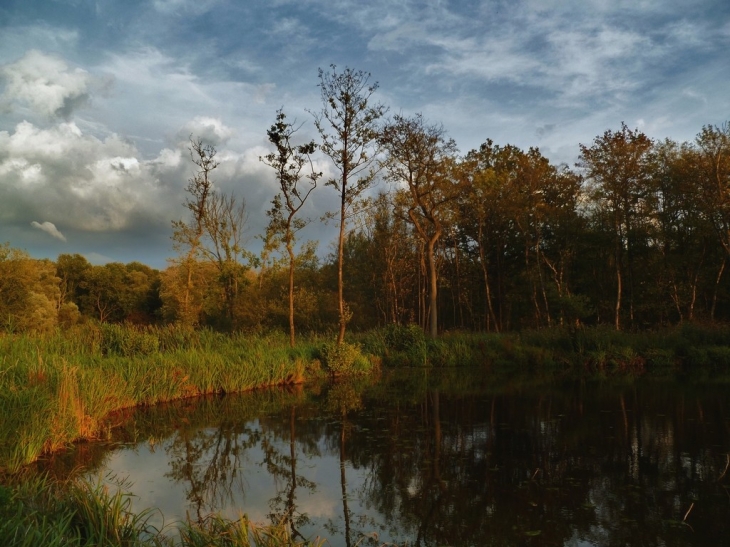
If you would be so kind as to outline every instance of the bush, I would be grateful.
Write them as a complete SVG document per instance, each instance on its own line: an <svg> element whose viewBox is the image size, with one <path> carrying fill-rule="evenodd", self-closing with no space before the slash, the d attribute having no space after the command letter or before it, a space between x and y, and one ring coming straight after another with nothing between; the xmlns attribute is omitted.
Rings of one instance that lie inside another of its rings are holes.
<svg viewBox="0 0 730 547"><path fill-rule="evenodd" d="M367 373L373 368L369 359L361 353L361 347L357 344L352 344L345 342L338 344L335 342L327 342L322 347L320 351L323 363L326 369L334 376L342 376Z"/></svg>
<svg viewBox="0 0 730 547"><path fill-rule="evenodd" d="M388 348L398 351L425 350L427 342L425 333L419 326L414 324L404 325L391 324L386 327L384 336L386 345Z"/></svg>

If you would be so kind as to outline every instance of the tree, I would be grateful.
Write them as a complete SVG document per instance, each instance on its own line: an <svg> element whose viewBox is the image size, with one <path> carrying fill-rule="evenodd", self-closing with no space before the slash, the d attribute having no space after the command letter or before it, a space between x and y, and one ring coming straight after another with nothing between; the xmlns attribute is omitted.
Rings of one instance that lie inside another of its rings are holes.
<svg viewBox="0 0 730 547"><path fill-rule="evenodd" d="M434 337L438 335L438 281L435 248L444 231L448 204L458 197L459 188L452 176L453 158L456 152L456 143L451 139L447 139L441 126L427 125L420 113L411 118L398 115L383 129L381 141L388 155L387 162L388 179L406 185L401 197L408 203L407 215L426 247L429 291L429 322L430 334Z"/></svg>
<svg viewBox="0 0 730 547"><path fill-rule="evenodd" d="M232 327L234 323L235 306L239 291L239 285L244 282L247 269L242 262L251 259L251 255L243 246L243 238L247 216L244 199L239 203L234 195L222 195L214 192L209 196L205 210L204 217L205 236L208 244L201 247L202 254L216 267L218 274L218 282L222 293L224 309L227 327Z"/></svg>
<svg viewBox="0 0 730 547"><path fill-rule="evenodd" d="M212 172L220 165L216 159L217 151L213 146L203 144L201 139L191 139L190 156L198 170L190 180L186 189L190 195L184 204L191 214L189 221L173 221L173 248L184 254L173 262L176 267L164 276L165 282L174 284L162 289L168 302L166 308L171 310L170 300L178 299L177 310L177 319L185 324L192 325L198 322L202 313L205 289L203 282L195 279L204 275L201 265L202 260L212 264L217 271L217 285L220 291L224 323L229 328L233 325L236 301L240 284L244 279L246 268L242 263L244 259L251 259L250 254L243 248L243 236L247 218L244 200L238 200L233 194L224 195L215 191L211 177Z"/></svg>
<svg viewBox="0 0 730 547"><path fill-rule="evenodd" d="M268 139L277 150L259 159L275 169L280 191L272 202L272 207L267 213L270 219L269 232L281 237L289 257L289 284L288 293L290 345L295 347L294 294L295 254L294 250L295 234L309 223L310 219L296 217L313 190L322 174L314 169L311 157L317 147L314 141L298 146L292 145L291 139L298 129L294 124L286 122L285 113L281 109L277 111L276 121L267 132ZM306 181L305 185L300 185L305 167L307 167Z"/></svg>
<svg viewBox="0 0 730 547"><path fill-rule="evenodd" d="M501 322L495 313L490 282L488 253L489 241L489 233L488 226L499 214L498 198L499 194L497 176L493 165L496 148L491 140L487 140L478 150L472 150L461 163L460 168L461 178L466 190L462 195L460 219L460 226L469 240L476 244L479 265L482 275L485 301L484 324L487 331L494 328L498 333L501 329Z"/></svg>
<svg viewBox="0 0 730 547"><path fill-rule="evenodd" d="M56 274L61 280L60 286L61 290L61 302L73 302L78 306L85 295L83 285L88 276L91 269L91 265L86 258L79 254L60 254L56 261Z"/></svg>
<svg viewBox="0 0 730 547"><path fill-rule="evenodd" d="M702 196L706 210L717 232L720 242L727 253L730 255L730 123L725 123L721 127L708 125L704 127L695 140L699 150L700 182L702 190Z"/></svg>
<svg viewBox="0 0 730 547"><path fill-rule="evenodd" d="M193 305L196 267L197 261L200 257L201 241L205 231L205 219L210 196L213 192L213 183L210 177L212 172L220 165L215 158L217 151L212 145L206 145L200 138L193 140L191 136L189 150L192 162L198 167L198 171L189 180L186 189L189 195L184 204L191 214L191 218L186 222L181 220L173 222L173 248L184 255L177 260L179 266L183 267L184 283L182 292L176 294L180 300L178 308L178 320L185 324L190 325L197 323L201 304Z"/></svg>
<svg viewBox="0 0 730 547"><path fill-rule="evenodd" d="M654 196L651 190L649 165L653 143L646 135L637 130L631 130L622 122L621 130L616 132L608 130L601 136L595 138L591 146L580 145L581 154L578 166L585 169L587 178L592 182L591 197L597 208L596 212L604 217L613 240L613 264L616 280L616 294L614 310L614 325L618 331L621 327L621 316L625 278L628 274L630 317L633 321L634 303L634 254L641 229L645 226L652 208L651 200Z"/></svg>
<svg viewBox="0 0 730 547"><path fill-rule="evenodd" d="M719 243L711 222L712 216L706 205L703 182L701 153L698 148L687 143L679 144L668 139L656 144L654 148L655 164L653 175L658 204L657 221L657 247L662 267L656 277L666 296L674 305L678 321L694 319L703 279L715 281L713 302L709 311L711 317L714 313L714 303L717 293L717 286L725 266L726 252ZM662 312L661 307L653 313Z"/></svg>
<svg viewBox="0 0 730 547"><path fill-rule="evenodd" d="M338 74L335 65L331 65L331 72L319 71L320 87L323 106L321 111L313 116L321 139L320 150L330 158L339 174L339 178L330 179L326 184L338 191L340 199L338 247L338 297L339 329L337 343L343 342L349 314L344 301L343 282L344 245L348 219L356 212L358 201L366 190L372 186L375 178L374 160L376 153L373 149L377 145L378 121L386 113L386 108L380 104L370 105L371 97L378 87L377 83L368 84L371 74L349 68Z"/></svg>
<svg viewBox="0 0 730 547"><path fill-rule="evenodd" d="M48 331L56 326L60 299L59 279L56 275L55 265L50 260L35 260L23 251L12 248L7 244L0 244L0 323L7 331Z"/></svg>

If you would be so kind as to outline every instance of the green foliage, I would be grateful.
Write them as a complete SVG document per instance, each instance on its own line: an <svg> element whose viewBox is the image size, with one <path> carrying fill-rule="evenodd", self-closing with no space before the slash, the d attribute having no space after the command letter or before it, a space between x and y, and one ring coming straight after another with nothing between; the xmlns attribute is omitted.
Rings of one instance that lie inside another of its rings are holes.
<svg viewBox="0 0 730 547"><path fill-rule="evenodd" d="M101 346L102 352L106 355L114 354L126 357L140 356L150 355L157 352L159 348L159 340L154 332L148 332L129 326L114 324L103 324L101 328L102 335Z"/></svg>
<svg viewBox="0 0 730 547"><path fill-rule="evenodd" d="M361 374L365 374L371 371L373 367L371 362L361 351L361 347L357 344L352 344L347 342L343 342L339 344L335 342L327 342L321 346L320 352L324 366L329 373L333 376L344 376Z"/></svg>
<svg viewBox="0 0 730 547"><path fill-rule="evenodd" d="M390 324L384 330L384 339L388 348L398 351L409 351L415 348L420 349L426 346L426 337L424 332L418 325L412 324L404 325Z"/></svg>
<svg viewBox="0 0 730 547"><path fill-rule="evenodd" d="M55 268L52 262L45 260L36 260L29 257L25 252L11 248L8 244L0 245L0 320L4 325L6 332L48 332L55 328L57 321L57 313L56 304L59 298L59 278L55 276Z"/></svg>

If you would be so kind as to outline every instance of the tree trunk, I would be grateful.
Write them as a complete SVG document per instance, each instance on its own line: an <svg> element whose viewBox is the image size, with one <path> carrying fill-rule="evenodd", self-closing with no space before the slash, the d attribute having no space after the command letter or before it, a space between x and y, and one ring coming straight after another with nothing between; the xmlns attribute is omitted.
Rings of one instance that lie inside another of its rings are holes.
<svg viewBox="0 0 730 547"><path fill-rule="evenodd" d="M617 288L615 308L615 329L620 330L621 326L620 321L620 317L622 294L622 283L621 260L621 245L620 228L616 227L615 252L615 264L616 270Z"/></svg>
<svg viewBox="0 0 730 547"><path fill-rule="evenodd" d="M343 269L344 257L345 230L346 214L346 198L344 182L343 180L340 217L340 225L338 243L338 302L339 324L339 330L337 340L338 345L343 344L345 333L347 320L345 315L344 294Z"/></svg>
<svg viewBox="0 0 730 547"><path fill-rule="evenodd" d="M713 322L715 318L715 313L717 301L718 291L719 286L722 276L724 272L726 262L726 258L723 258L723 260L717 276L713 293L713 297L710 315L710 318Z"/></svg>
<svg viewBox="0 0 730 547"><path fill-rule="evenodd" d="M294 284L295 262L294 254L291 242L287 242L287 249L289 256L289 287L288 291L289 307L289 319L290 341L290 347L294 348L295 342L295 334L294 311Z"/></svg>
<svg viewBox="0 0 730 547"><path fill-rule="evenodd" d="M438 293L437 272L435 254L435 245L441 234L440 229L428 240L427 247L427 255L429 282L429 308L430 316L429 320L430 336L434 338L438 336L438 312L437 305Z"/></svg>
<svg viewBox="0 0 730 547"><path fill-rule="evenodd" d="M478 247L485 288L487 305L486 324L485 326L487 331L489 331L490 316L497 332L500 332L500 326L494 312L488 274L488 270L485 257L484 246L482 240L483 226L480 221L478 231Z"/></svg>

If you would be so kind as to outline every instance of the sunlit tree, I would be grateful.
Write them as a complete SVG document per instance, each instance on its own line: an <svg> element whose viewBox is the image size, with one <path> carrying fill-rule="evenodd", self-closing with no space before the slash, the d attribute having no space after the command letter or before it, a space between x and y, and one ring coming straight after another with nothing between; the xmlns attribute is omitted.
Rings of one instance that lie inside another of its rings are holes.
<svg viewBox="0 0 730 547"><path fill-rule="evenodd" d="M377 140L379 133L378 123L387 110L380 103L372 104L372 96L378 88L378 83L369 84L370 74L349 68L337 73L336 65L331 65L331 71L319 70L322 110L314 114L315 125L320 135L320 149L329 158L340 175L325 182L339 193L339 230L337 242L338 256L338 274L337 278L339 325L337 343L343 342L349 315L344 298L344 280L343 276L344 250L348 220L356 213L359 200L375 181L375 160Z"/></svg>
<svg viewBox="0 0 730 547"><path fill-rule="evenodd" d="M295 145L290 141L298 128L293 123L287 122L283 110L278 110L276 120L267 132L268 139L275 146L276 150L260 159L275 170L280 192L272 202L272 208L267 211L270 221L267 233L272 233L284 243L289 259L288 278L289 330L291 347L295 345L294 282L296 257L294 248L295 234L309 223L310 219L297 216L317 184L318 179L323 175L314 168L311 156L317 147L314 141L300 145Z"/></svg>
<svg viewBox="0 0 730 547"><path fill-rule="evenodd" d="M429 327L431 336L438 336L438 276L436 260L436 244L444 233L449 204L458 197L460 188L452 172L456 150L456 143L447 137L441 126L427 124L419 113L411 119L397 114L383 130L381 141L387 153L386 167L389 179L403 186L402 199L407 205L407 215L426 247L426 256L428 272L429 316Z"/></svg>
<svg viewBox="0 0 730 547"><path fill-rule="evenodd" d="M637 130L631 130L623 123L619 131L608 130L602 135L595 138L591 146L581 144L579 166L583 168L590 185L591 196L598 215L604 218L613 242L612 264L615 275L615 288L614 323L617 330L621 328L622 305L625 293L629 295L629 317L633 320L635 295L634 276L634 257L642 230L650 225L648 221L653 207L652 201L654 194L651 190L651 173L650 169L652 142L646 135ZM624 286L628 280L628 291Z"/></svg>

